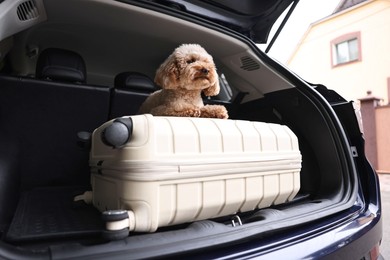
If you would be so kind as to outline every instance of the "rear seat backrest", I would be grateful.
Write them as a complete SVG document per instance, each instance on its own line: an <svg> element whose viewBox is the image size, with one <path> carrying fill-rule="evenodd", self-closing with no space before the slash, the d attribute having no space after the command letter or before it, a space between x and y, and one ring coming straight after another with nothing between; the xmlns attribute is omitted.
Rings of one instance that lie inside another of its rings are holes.
<svg viewBox="0 0 390 260"><path fill-rule="evenodd" d="M139 108L146 98L153 92L157 90L157 89L154 83L149 77L144 74L137 72L122 72L115 77L113 95L111 103L111 107L110 118L114 118L127 115L135 114L138 112Z"/></svg>
<svg viewBox="0 0 390 260"><path fill-rule="evenodd" d="M5 136L12 140L19 153L18 159L20 167L22 188L27 189L39 186L62 185L89 185L89 179L88 152L77 147L77 132L82 131L92 131L108 119L110 96L110 91L108 87L85 85L86 73L84 62L80 56L72 52L58 49L49 49L42 52L37 63L37 78L51 80L40 80L28 78L20 78L5 76L0 76L0 123Z"/></svg>

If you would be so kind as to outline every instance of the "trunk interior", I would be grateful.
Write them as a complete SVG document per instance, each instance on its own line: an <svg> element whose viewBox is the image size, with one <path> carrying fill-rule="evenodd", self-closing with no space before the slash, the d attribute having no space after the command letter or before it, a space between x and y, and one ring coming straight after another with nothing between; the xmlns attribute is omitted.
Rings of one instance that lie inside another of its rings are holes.
<svg viewBox="0 0 390 260"><path fill-rule="evenodd" d="M331 118L332 110L316 92L281 66L264 55L252 43L230 31L226 32L220 27L206 28L190 22L191 16L184 20L120 2L73 1L44 1L47 20L13 35L0 42L0 47L7 55L0 74L0 227L1 244L8 246L10 256L31 256L32 251L36 257L80 257L93 253L113 253L125 250L135 257L169 255L181 250L189 251L207 248L217 236L220 244L231 243L255 236L263 237L264 246L283 231L349 208L355 202L356 190L348 145L340 141L343 134L338 122ZM138 71L152 79L156 68L176 46L185 42L198 42L214 56L218 71L228 83L218 98L205 99L205 104L225 104L231 118L282 124L287 125L297 135L302 156L302 169L300 175L301 188L295 199L289 203L237 214L243 224L232 227L232 216L161 228L154 233L132 233L124 240L108 242L101 238L104 227L100 212L90 205L73 202L73 197L90 189L89 150L87 139L80 132L91 132L105 122L116 117L137 114L139 106L151 91L119 88L114 85L114 76L123 71ZM76 51L85 59L87 70L87 81L83 83L72 83L37 78L35 74L37 55L41 50L54 47Z"/></svg>

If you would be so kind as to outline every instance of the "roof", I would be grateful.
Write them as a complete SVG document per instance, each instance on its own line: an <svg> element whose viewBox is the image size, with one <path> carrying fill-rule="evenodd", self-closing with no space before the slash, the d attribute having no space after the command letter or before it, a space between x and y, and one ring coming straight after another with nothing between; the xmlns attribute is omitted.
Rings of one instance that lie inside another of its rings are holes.
<svg viewBox="0 0 390 260"><path fill-rule="evenodd" d="M337 7L336 8L333 12L333 14L340 12L353 6L366 1L368 0L341 0Z"/></svg>

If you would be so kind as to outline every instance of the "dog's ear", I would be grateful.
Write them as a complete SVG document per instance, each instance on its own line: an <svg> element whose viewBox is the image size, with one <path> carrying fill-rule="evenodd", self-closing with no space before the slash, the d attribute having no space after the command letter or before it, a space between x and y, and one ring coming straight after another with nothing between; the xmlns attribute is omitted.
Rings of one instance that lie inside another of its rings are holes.
<svg viewBox="0 0 390 260"><path fill-rule="evenodd" d="M214 96L218 95L219 91L220 91L219 80L217 77L215 84L214 84L208 88L204 89L203 92L206 96Z"/></svg>
<svg viewBox="0 0 390 260"><path fill-rule="evenodd" d="M156 72L156 75L154 80L157 85L164 89L174 89L178 87L179 83L179 70L177 66L177 62L173 55L170 55L160 66Z"/></svg>

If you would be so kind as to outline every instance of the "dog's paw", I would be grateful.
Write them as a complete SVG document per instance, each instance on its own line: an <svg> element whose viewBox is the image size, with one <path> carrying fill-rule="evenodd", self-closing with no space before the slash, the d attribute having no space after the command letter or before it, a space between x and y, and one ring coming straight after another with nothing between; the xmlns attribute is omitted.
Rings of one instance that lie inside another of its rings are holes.
<svg viewBox="0 0 390 260"><path fill-rule="evenodd" d="M226 110L224 111L220 111L220 113L216 113L214 116L214 118L224 119L228 119L228 114Z"/></svg>
<svg viewBox="0 0 390 260"><path fill-rule="evenodd" d="M217 113L216 118L224 119L228 119L228 113L226 109L224 111L220 111L220 113Z"/></svg>
<svg viewBox="0 0 390 260"><path fill-rule="evenodd" d="M191 110L187 110L185 113L185 116L194 117L200 117L201 115L201 110L197 109L189 109Z"/></svg>
<svg viewBox="0 0 390 260"><path fill-rule="evenodd" d="M228 117L228 113L225 107L220 105L207 105L203 107L202 106L200 118L201 117L206 118L212 118L227 119Z"/></svg>
<svg viewBox="0 0 390 260"><path fill-rule="evenodd" d="M194 115L192 116L196 117L200 117L201 115L201 111L198 109L194 111Z"/></svg>
<svg viewBox="0 0 390 260"><path fill-rule="evenodd" d="M201 112L200 109L187 109L185 110L179 111L175 111L175 112L171 114L171 116L188 117L199 117L201 116Z"/></svg>

